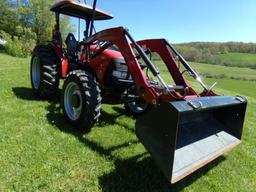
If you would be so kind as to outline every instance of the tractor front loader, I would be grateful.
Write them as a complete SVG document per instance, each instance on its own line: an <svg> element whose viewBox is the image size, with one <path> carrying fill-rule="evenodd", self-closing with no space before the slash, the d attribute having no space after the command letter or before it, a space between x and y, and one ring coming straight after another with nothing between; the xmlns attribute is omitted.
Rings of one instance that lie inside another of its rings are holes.
<svg viewBox="0 0 256 192"><path fill-rule="evenodd" d="M53 5L52 9L56 14L56 25L54 30L52 42L47 45L38 45L34 51L31 63L31 82L34 93L43 98L53 97L58 87L60 78L64 79L62 102L64 116L75 127L87 131L95 124L100 116L101 103L124 103L125 109L137 117L136 122L136 133L139 139L152 156L156 163L170 182L174 183L178 181L222 155L236 146L241 142L242 133L247 101L244 97L219 96L211 90L214 85L209 88L205 85L199 76L179 53L164 39L151 39L139 41L134 40L128 30L122 27L112 28L95 33L94 21L112 19L111 15L96 9L96 0L94 2L93 7L84 4L66 0ZM64 48L59 28L59 14L63 14L84 19L86 26L83 40L78 42L73 34L69 34L65 40L66 48ZM158 55L165 64L170 78L174 81L172 85L167 84L154 64L151 55ZM204 90L200 93L196 92L185 78L184 72L186 72L200 84ZM184 70L181 71L181 64Z"/></svg>

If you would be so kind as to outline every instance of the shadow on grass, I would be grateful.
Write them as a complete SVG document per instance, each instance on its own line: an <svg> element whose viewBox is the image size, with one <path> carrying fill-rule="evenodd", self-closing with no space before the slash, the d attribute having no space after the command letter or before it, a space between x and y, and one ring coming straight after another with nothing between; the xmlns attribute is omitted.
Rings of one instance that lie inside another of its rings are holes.
<svg viewBox="0 0 256 192"><path fill-rule="evenodd" d="M23 87L13 87L12 90L16 97L20 99L27 100L31 100L31 101L35 100L39 100L33 93L32 89L31 88Z"/></svg>
<svg viewBox="0 0 256 192"><path fill-rule="evenodd" d="M25 100L34 101L41 100L41 99L35 96L33 92L32 88L24 87L13 87L12 90L15 96L20 99ZM57 97L61 96L60 95L60 90L58 90L57 93ZM56 100L53 98L50 100L54 102Z"/></svg>
<svg viewBox="0 0 256 192"><path fill-rule="evenodd" d="M118 114L112 114L108 113L103 110L101 110L101 115L98 123L98 127L103 127L107 125L115 124L117 123L116 120L118 118L124 115L122 113Z"/></svg>
<svg viewBox="0 0 256 192"><path fill-rule="evenodd" d="M119 107L114 106L114 107L111 108L113 109L118 113L116 114L112 114L108 113L103 110L102 109L101 114L99 122L97 126L99 127L103 127L107 125L110 125L117 124L121 126L128 131L135 134L135 130L128 126L128 124L124 122L122 123L117 121L117 118L124 116L126 113L127 112L123 109Z"/></svg>
<svg viewBox="0 0 256 192"><path fill-rule="evenodd" d="M173 185L169 183L160 171L155 165L151 157L142 158L142 160L138 160L138 156L134 157L129 159L123 160L119 160L115 161L115 170L112 172L104 175L99 178L99 183L101 187L102 191L107 192L111 191L111 192L142 191L148 192L159 191L164 192L175 191L182 191L186 187L190 185L198 179L204 175L211 169L220 163L226 158L221 157L195 172L184 179Z"/></svg>
<svg viewBox="0 0 256 192"><path fill-rule="evenodd" d="M105 147L96 142L89 139L82 133L67 123L62 113L58 98L51 101L46 109L49 113L46 116L50 124L57 128L62 132L74 135L82 144L111 161L115 164L115 168L112 172L99 176L99 182L100 188L105 192L120 192L141 191L145 191L149 192L154 191L180 191L182 190L207 173L211 169L223 161L226 158L221 157L210 163L184 179L173 185L169 183L160 171L155 165L151 157L150 158L146 152L127 159L120 159L111 153L114 151L126 147L132 144L138 144L137 140L126 142L106 149ZM104 128L104 126L112 124L118 124L125 128L128 131L134 133L134 129L123 123L116 121L117 118L125 114L125 110L119 107L113 106L112 109L117 113L113 114L110 114L103 110L102 111L101 119L98 124L98 127ZM13 91L17 98L28 100L38 100L33 94L31 88L19 87L14 87Z"/></svg>
<svg viewBox="0 0 256 192"><path fill-rule="evenodd" d="M205 174L211 169L220 163L226 158L220 157L179 182L173 185L168 182L161 172L156 166L151 158L145 153L123 160L124 159L119 159L112 154L113 151L125 147L127 147L132 144L137 144L139 141L134 141L126 142L122 144L106 149L105 147L94 141L92 141L83 136L81 132L76 130L68 124L61 113L61 110L58 102L51 102L47 109L49 112L47 115L47 119L61 131L74 135L79 141L87 147L111 161L113 161L115 165L115 170L109 173L107 173L99 177L99 183L102 191L107 192L113 192L148 191L146 192L155 191L179 191L190 185L195 181ZM119 113L114 114L110 114L103 110L102 111L101 119L98 124L98 127L103 127L110 124L118 124L124 127L128 131L134 132L134 130L116 121L117 118L123 115L124 109L114 106L112 109Z"/></svg>

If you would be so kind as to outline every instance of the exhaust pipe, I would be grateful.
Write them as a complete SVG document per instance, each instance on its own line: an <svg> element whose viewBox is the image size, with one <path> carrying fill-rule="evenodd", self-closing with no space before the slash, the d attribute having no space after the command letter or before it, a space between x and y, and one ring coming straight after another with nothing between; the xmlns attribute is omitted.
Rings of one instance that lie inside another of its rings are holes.
<svg viewBox="0 0 256 192"><path fill-rule="evenodd" d="M137 119L136 124L136 134L142 143L149 152L156 163L166 177L171 183L175 183L217 158L238 145L241 141L244 120L247 103L247 99L240 97L214 96L209 97L203 97L165 103L161 104Z"/></svg>

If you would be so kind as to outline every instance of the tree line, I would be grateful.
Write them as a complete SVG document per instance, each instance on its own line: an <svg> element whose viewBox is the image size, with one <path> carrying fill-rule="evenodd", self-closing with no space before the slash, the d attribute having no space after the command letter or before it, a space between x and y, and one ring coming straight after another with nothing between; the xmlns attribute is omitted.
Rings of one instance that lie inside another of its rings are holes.
<svg viewBox="0 0 256 192"><path fill-rule="evenodd" d="M52 31L54 24L54 14L50 10L51 5L58 0L0 0L0 38L6 40L7 42L4 48L7 53L14 56L18 56L25 57L29 55L36 44L41 44L45 43L51 39ZM61 19L61 29L64 34L68 34L68 31L73 31L73 26L69 18L64 16Z"/></svg>

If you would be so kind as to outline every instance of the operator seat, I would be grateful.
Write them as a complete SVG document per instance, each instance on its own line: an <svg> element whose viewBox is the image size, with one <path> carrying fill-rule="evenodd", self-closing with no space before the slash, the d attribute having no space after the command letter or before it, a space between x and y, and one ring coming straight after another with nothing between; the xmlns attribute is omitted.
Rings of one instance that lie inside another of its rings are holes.
<svg viewBox="0 0 256 192"><path fill-rule="evenodd" d="M73 33L69 33L66 38L65 42L67 46L67 51L70 55L74 56L76 52L77 48L77 47L79 44L79 43L76 39Z"/></svg>

